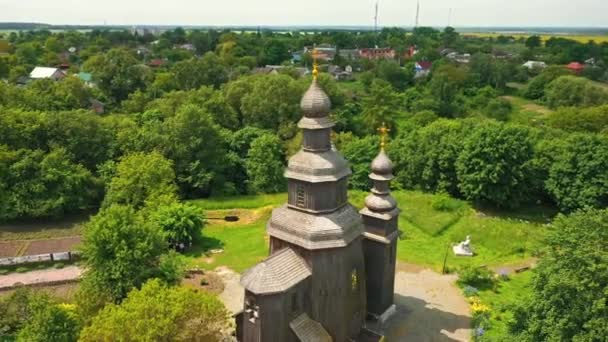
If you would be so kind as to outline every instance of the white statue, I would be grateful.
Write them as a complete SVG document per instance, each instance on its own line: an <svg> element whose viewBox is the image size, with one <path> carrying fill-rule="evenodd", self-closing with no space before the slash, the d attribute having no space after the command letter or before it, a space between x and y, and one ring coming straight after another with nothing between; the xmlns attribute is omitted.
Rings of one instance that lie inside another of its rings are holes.
<svg viewBox="0 0 608 342"><path fill-rule="evenodd" d="M473 256L474 254L471 249L470 242L471 244L471 240L469 235L467 235L466 240L461 242L458 244L453 246L453 251L455 255L460 256Z"/></svg>

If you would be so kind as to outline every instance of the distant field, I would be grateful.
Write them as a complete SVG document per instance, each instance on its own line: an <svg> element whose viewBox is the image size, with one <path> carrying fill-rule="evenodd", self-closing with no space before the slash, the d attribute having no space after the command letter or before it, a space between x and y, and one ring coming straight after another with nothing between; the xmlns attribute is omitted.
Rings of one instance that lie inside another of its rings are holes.
<svg viewBox="0 0 608 342"><path fill-rule="evenodd" d="M569 35L563 34L559 35L557 34L553 35L547 34L541 34L540 36L543 41L547 40L552 37L560 38L564 38L568 39L575 40L582 43L586 43L592 40L597 43L608 42L608 35L577 35L573 34ZM465 33L462 35L467 36L482 37L495 38L499 36L512 36L517 39L520 38L526 38L530 36L530 34L523 34L519 33L515 34L503 33L489 33Z"/></svg>

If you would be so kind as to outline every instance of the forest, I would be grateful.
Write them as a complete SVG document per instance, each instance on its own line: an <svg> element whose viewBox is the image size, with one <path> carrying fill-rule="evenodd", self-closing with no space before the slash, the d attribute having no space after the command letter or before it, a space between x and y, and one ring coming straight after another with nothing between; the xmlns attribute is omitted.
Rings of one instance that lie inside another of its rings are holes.
<svg viewBox="0 0 608 342"><path fill-rule="evenodd" d="M197 297L168 285L178 282L181 264L174 247L198 240L205 221L189 200L231 196L280 193L287 191L283 174L287 158L299 150L302 137L296 125L301 116L299 102L311 81L310 69L315 61L321 65L320 83L331 99L335 147L342 152L354 171L348 186L353 190L369 190L369 164L380 148L376 129L385 123L391 130L387 151L395 166L394 190L413 190L465 200L476 207L510 210L542 205L560 213L555 223L577 242L579 237L602 244L594 255L581 273L576 273L574 259L541 266L535 289L534 309L518 308L511 331L523 340L571 340L600 341L606 324L606 306L600 288L606 289L606 233L608 189L608 43L582 42L564 37L517 36L478 37L462 35L449 26L443 30L421 27L409 31L387 27L378 32L301 32L186 30L178 28L158 34L96 29L89 32L40 30L0 33L0 222L54 219L89 210L100 211L85 226L83 254L88 271L82 282L78 309L27 305L18 299L3 304L15 314L0 323L20 341L44 340L48 334L91 341L120 332L126 341L140 329L124 327L124 317L135 320L146 313L140 302L147 296L159 296L158 304L188 301L195 303L187 314L203 318L199 326L214 326L205 337L214 342L224 329L221 318L225 313L215 298ZM574 281L593 279L598 283L587 298L572 298L569 305L582 315L570 317L570 325L546 318L541 304L556 300L550 296L577 288L543 287L560 268ZM392 48L395 58L364 58L340 52L375 47ZM62 80L29 78L30 72L37 66L61 66ZM552 234L547 260L560 260L558 249L568 245L567 238ZM196 327L180 321L166 333L183 332L182 341L196 336ZM316 59L313 47L335 47L335 57ZM54 331L58 327L40 324L52 316L73 330ZM352 69L352 76L345 80L334 76L334 69ZM18 310L34 310L33 320L23 321ZM583 233L576 226L595 227ZM595 310L582 314L593 301ZM41 304L53 299L33 298Z"/></svg>

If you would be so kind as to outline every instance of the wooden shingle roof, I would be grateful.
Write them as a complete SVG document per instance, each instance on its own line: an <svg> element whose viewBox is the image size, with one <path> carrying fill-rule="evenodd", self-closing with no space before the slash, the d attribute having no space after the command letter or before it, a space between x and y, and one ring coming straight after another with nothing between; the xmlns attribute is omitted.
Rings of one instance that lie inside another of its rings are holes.
<svg viewBox="0 0 608 342"><path fill-rule="evenodd" d="M332 338L320 323L316 321L311 319L306 313L303 313L291 322L290 321L290 326L293 331L301 342L331 342Z"/></svg>
<svg viewBox="0 0 608 342"><path fill-rule="evenodd" d="M286 248L269 257L265 260L246 271L241 278L241 283L247 290L257 294L270 294L283 292L310 276L311 273L305 261L290 248Z"/></svg>

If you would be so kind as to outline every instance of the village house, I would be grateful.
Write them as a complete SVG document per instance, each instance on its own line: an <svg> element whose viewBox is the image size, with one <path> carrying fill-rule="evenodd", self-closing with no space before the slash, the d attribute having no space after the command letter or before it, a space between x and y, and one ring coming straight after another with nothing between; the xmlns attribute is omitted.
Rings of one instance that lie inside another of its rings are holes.
<svg viewBox="0 0 608 342"><path fill-rule="evenodd" d="M51 79L56 81L62 79L67 75L63 71L58 68L48 67L36 67L29 73L29 78L33 80L40 79Z"/></svg>
<svg viewBox="0 0 608 342"><path fill-rule="evenodd" d="M304 54L308 53L312 54L315 50L317 60L324 61L333 61L333 60L337 54L337 48L328 44L322 44L312 47L305 47L303 52Z"/></svg>
<svg viewBox="0 0 608 342"><path fill-rule="evenodd" d="M432 62L428 61L420 61L415 63L415 74L414 78L422 78L428 76L431 70L432 64Z"/></svg>
<svg viewBox="0 0 608 342"><path fill-rule="evenodd" d="M279 71L289 68L295 70L299 75L301 77L308 75L310 72L308 68L302 67L297 67L277 65L266 65L265 67L261 67L253 69L252 72L254 74L279 74Z"/></svg>
<svg viewBox="0 0 608 342"><path fill-rule="evenodd" d="M578 62L572 62L567 65L566 64L566 69L570 70L571 71L576 74L580 74L584 70L585 66L582 64Z"/></svg>
<svg viewBox="0 0 608 342"><path fill-rule="evenodd" d="M543 69L547 67L546 63L541 61L534 61L530 60L530 61L525 62L522 66L528 69Z"/></svg>
<svg viewBox="0 0 608 342"><path fill-rule="evenodd" d="M379 59L393 59L396 57L396 53L395 49L389 48L364 48L359 50L359 57L365 59L372 59L370 60Z"/></svg>

